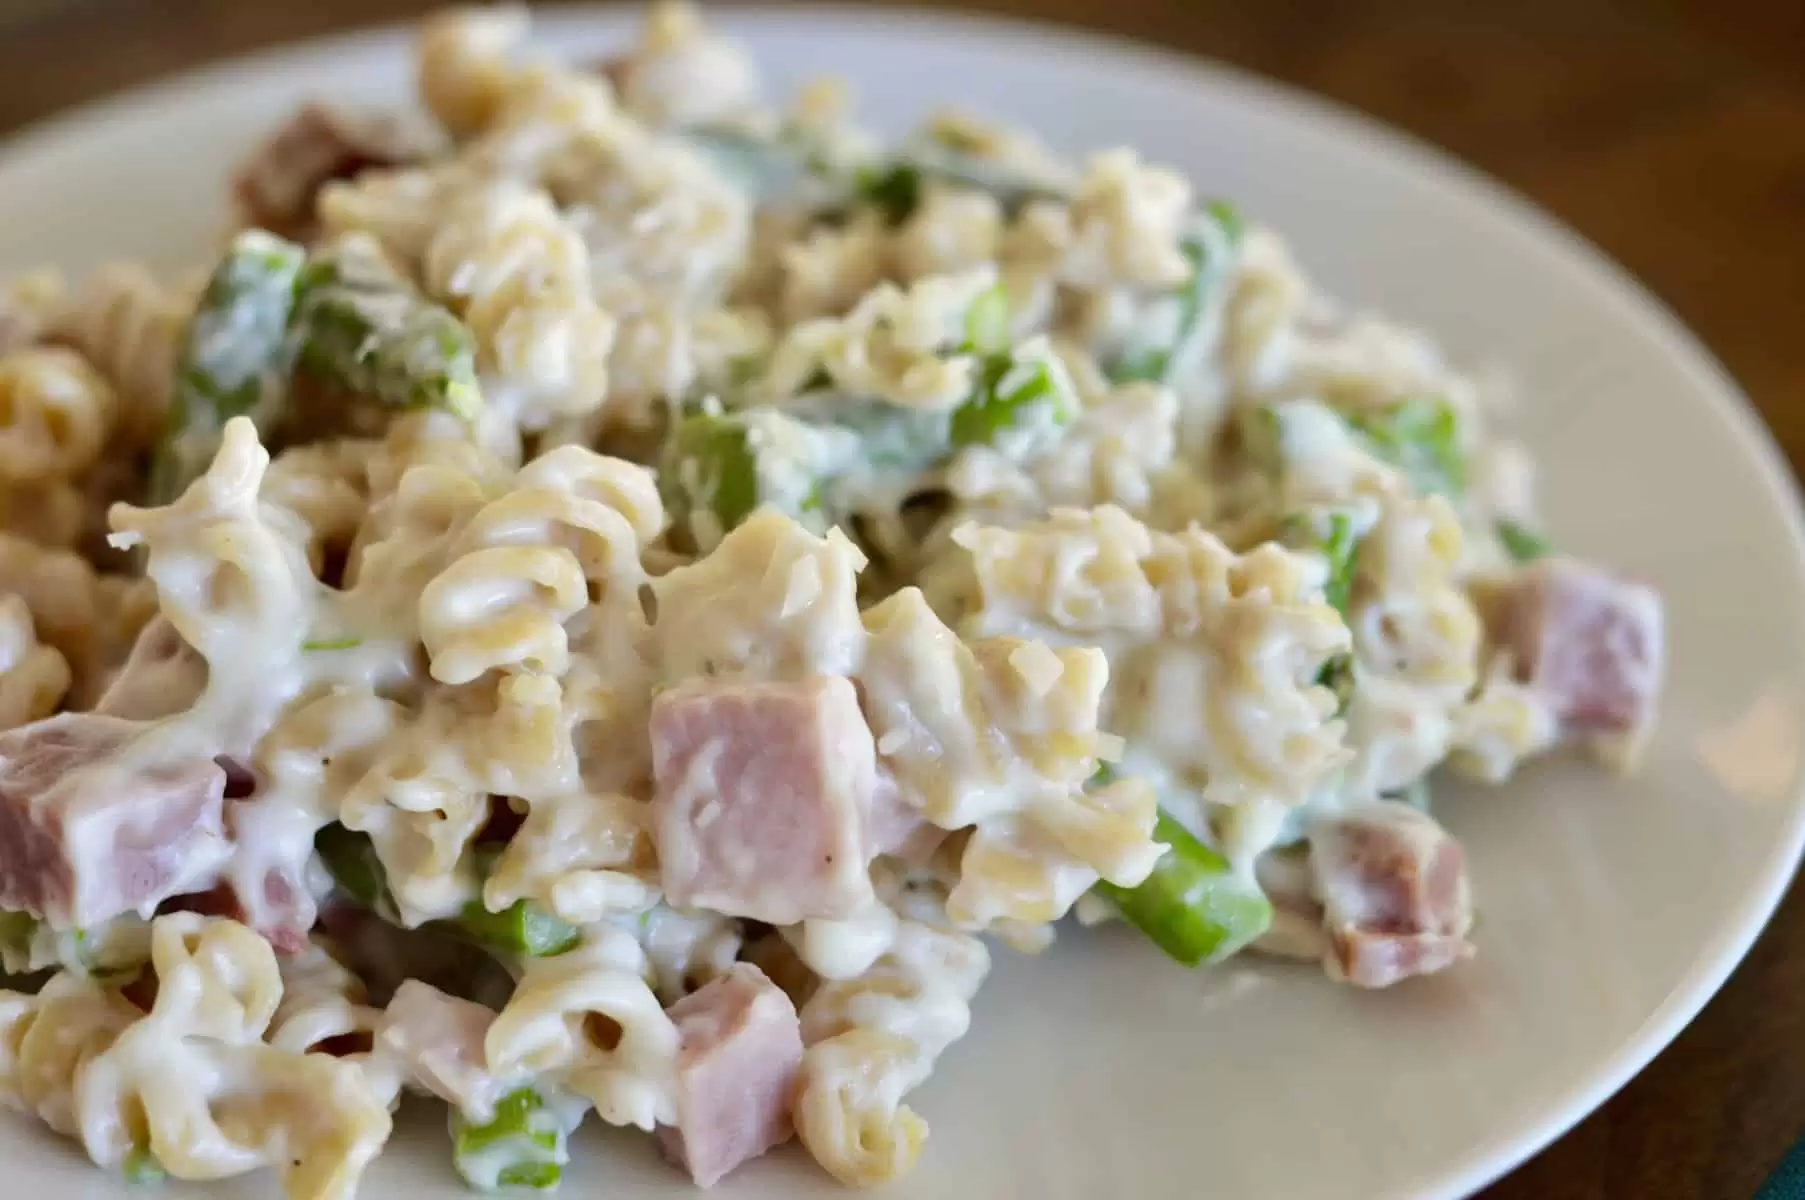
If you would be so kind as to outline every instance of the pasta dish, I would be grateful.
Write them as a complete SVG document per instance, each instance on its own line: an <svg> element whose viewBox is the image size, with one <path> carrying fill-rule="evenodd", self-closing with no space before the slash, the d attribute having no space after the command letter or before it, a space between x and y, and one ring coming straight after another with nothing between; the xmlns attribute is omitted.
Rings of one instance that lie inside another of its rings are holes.
<svg viewBox="0 0 1805 1200"><path fill-rule="evenodd" d="M1126 148L1066 159L1029 135L950 110L891 142L860 128L845 89L827 80L771 103L744 51L681 3L658 3L635 44L607 61L557 64L532 53L521 8L445 11L418 35L419 113L364 113L311 103L268 137L231 181L239 222L191 276L120 263L69 281L53 270L12 278L0 296L0 965L0 1096L128 1179L213 1180L269 1166L294 1200L350 1200L406 1092L444 1102L454 1167L476 1189L556 1187L584 1118L645 1131L702 1188L792 1137L838 1181L862 1187L905 1175L929 1134L907 1098L961 1036L994 951L1043 952L1060 926L1112 925L1186 968L1245 953L1305 961L1361 989L1455 968L1475 952L1466 856L1431 811L1432 778L1502 782L1527 759L1569 746L1625 770L1651 731L1664 665L1662 602L1650 588L1549 544L1502 383L1451 364L1423 334L1335 302L1310 284L1272 229Z"/></svg>

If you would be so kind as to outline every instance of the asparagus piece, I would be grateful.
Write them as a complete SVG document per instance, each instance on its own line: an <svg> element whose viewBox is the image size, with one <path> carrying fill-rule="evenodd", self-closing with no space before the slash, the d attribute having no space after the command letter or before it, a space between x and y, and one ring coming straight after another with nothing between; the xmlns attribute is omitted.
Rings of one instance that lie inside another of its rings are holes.
<svg viewBox="0 0 1805 1200"><path fill-rule="evenodd" d="M166 434L153 459L149 496L153 503L169 503L204 469L218 446L221 428L233 416L250 415L260 424L282 403L289 361L289 328L305 254L301 247L259 230L238 234L212 274L184 336L171 397Z"/></svg>
<svg viewBox="0 0 1805 1200"><path fill-rule="evenodd" d="M854 173L853 194L859 201L879 207L892 226L906 222L918 208L929 182L989 193L996 198L1006 214L1012 217L1033 200L1067 201L1071 198L1059 187L1011 171L940 142L922 142L903 149L889 159L867 165Z"/></svg>
<svg viewBox="0 0 1805 1200"><path fill-rule="evenodd" d="M677 464L677 478L689 492L689 499L714 512L724 531L736 526L758 507L760 496L758 465L745 423L728 416L700 413L683 418L677 426L672 443Z"/></svg>
<svg viewBox="0 0 1805 1200"><path fill-rule="evenodd" d="M1095 889L1116 906L1126 920L1138 928L1173 959L1188 967L1224 960L1258 936L1272 923L1272 905L1258 889L1242 880L1223 857L1192 836L1183 826L1161 811L1153 836L1170 848L1145 882L1134 888L1122 888L1100 880Z"/></svg>
<svg viewBox="0 0 1805 1200"><path fill-rule="evenodd" d="M1513 521L1502 519L1496 522L1496 532L1507 553L1518 563L1527 563L1547 556L1553 552L1553 546L1545 537Z"/></svg>
<svg viewBox="0 0 1805 1200"><path fill-rule="evenodd" d="M965 319L966 349L985 356L1008 353L1011 345L1010 314L1007 292L999 282L978 295L972 302Z"/></svg>
<svg viewBox="0 0 1805 1200"><path fill-rule="evenodd" d="M424 299L388 270L372 249L355 242L341 247L333 256L310 263L302 275L295 325L299 370L357 396L368 397L389 408L440 407L470 421L482 404L476 373L476 345L473 333L447 309Z"/></svg>
<svg viewBox="0 0 1805 1200"><path fill-rule="evenodd" d="M1311 550L1324 556L1328 565L1328 575L1324 585L1324 599L1346 618L1357 568L1360 538L1354 530L1353 517L1348 511L1318 511L1314 513L1299 513L1287 518L1284 523L1284 540L1295 548Z"/></svg>
<svg viewBox="0 0 1805 1200"><path fill-rule="evenodd" d="M548 957L571 949L579 939L579 931L529 900L520 900L499 912L489 912L479 900L470 901L455 919L442 923L454 933L493 951L529 957ZM337 885L358 904L391 920L395 911L386 882L386 870L368 836L335 823L325 826L316 834L315 848ZM485 878L492 868L494 853L485 849L477 854L479 871Z"/></svg>
<svg viewBox="0 0 1805 1200"><path fill-rule="evenodd" d="M1050 360L1018 360L1006 353L986 356L980 364L980 378L972 396L952 413L949 431L952 445L994 444L1003 432L1023 427L1032 411L1047 405L1054 424L1063 425L1076 416L1070 389L1056 373L1058 369Z"/></svg>
<svg viewBox="0 0 1805 1200"><path fill-rule="evenodd" d="M221 428L232 416L249 415L264 434L285 411L297 370L390 408L436 406L473 419L481 402L475 371L476 348L473 333L447 310L420 297L383 265L375 249L353 242L311 263L302 247L254 229L239 235L215 269L184 337L165 436L153 460L149 496L152 503L169 503L204 469L218 447Z"/></svg>
<svg viewBox="0 0 1805 1200"><path fill-rule="evenodd" d="M386 883L386 870L367 835L349 829L335 822L323 826L315 835L315 850L336 884L361 907L386 916L393 911Z"/></svg>
<svg viewBox="0 0 1805 1200"><path fill-rule="evenodd" d="M561 1181L561 1166L570 1160L566 1145L568 1130L539 1092L527 1086L510 1093L497 1104L493 1118L484 1125L472 1125L454 1107L450 1117L455 1167L461 1176L473 1187L486 1192L510 1186L550 1191Z"/></svg>
<svg viewBox="0 0 1805 1200"><path fill-rule="evenodd" d="M1183 239L1180 248L1193 268L1191 276L1179 298L1180 307L1173 339L1165 347L1149 348L1125 355L1110 366L1110 379L1118 383L1137 381L1170 382L1186 351L1202 327L1209 294L1221 277L1225 258L1238 247L1244 232L1244 222L1237 210L1224 201L1213 200L1204 204L1203 226Z"/></svg>
<svg viewBox="0 0 1805 1200"><path fill-rule="evenodd" d="M455 924L461 933L486 946L529 957L549 957L568 951L576 945L580 937L577 929L530 901L520 900L499 912L489 912L479 900L466 904Z"/></svg>
<svg viewBox="0 0 1805 1200"><path fill-rule="evenodd" d="M1376 455L1400 469L1418 491L1456 497L1465 490L1466 464L1460 448L1457 416L1450 405L1436 397L1412 397L1380 411L1353 414L1348 420Z"/></svg>

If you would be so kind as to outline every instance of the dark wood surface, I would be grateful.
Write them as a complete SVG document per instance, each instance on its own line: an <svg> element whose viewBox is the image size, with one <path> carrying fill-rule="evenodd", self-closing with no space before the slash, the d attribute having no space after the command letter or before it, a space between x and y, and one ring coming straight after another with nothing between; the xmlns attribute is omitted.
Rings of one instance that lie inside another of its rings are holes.
<svg viewBox="0 0 1805 1200"><path fill-rule="evenodd" d="M1750 393L1797 468L1805 455L1805 0L1366 0L983 0L968 7L1110 30L1219 58L1334 98L1441 145L1527 194L1624 263L1700 334ZM1636 1080L1579 1127L1485 1194L1491 1200L1750 1198L1805 1127L1805 897L1795 889L1750 957L1696 1022ZM188 66L303 36L406 17L432 6L419 0L0 0L0 133L71 105Z"/></svg>

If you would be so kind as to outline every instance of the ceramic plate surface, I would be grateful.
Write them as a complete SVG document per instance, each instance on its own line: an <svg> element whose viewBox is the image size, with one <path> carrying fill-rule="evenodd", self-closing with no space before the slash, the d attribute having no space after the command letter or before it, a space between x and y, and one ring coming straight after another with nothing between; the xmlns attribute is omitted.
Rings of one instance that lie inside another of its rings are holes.
<svg viewBox="0 0 1805 1200"><path fill-rule="evenodd" d="M724 16L762 58L775 89L825 71L855 79L867 115L892 132L939 101L1029 123L1065 150L1133 143L1288 234L1302 262L1334 293L1432 329L1461 360L1508 367L1521 384L1523 430L1539 454L1548 531L1561 546L1649 577L1666 593L1673 651L1663 723L1641 775L1619 783L1577 761L1541 763L1498 791L1442 789L1439 813L1468 846L1480 914L1478 959L1445 975L1376 995L1336 987L1310 970L1252 965L1189 975L1122 930L1074 931L1039 959L1005 954L977 1003L973 1029L913 1101L933 1126L923 1165L893 1197L1282 1197L1288 1200L1459 1196L1508 1169L1601 1102L1666 1043L1716 989L1769 915L1799 855L1805 630L1800 521L1789 472L1732 383L1682 328L1623 274L1574 237L1471 173L1371 125L1231 72L1145 49L1024 26L921 15L789 8ZM400 101L410 81L407 34L399 32L305 46L180 79L76 114L30 133L0 155L0 270L50 260L72 269L124 254L176 265L205 257L225 219L223 176L243 151L305 96ZM0 1116L4 1193L92 1200L126 1194L68 1144L24 1120ZM590 1126L576 1139L566 1196L690 1196L647 1139ZM364 1183L368 1198L459 1196L438 1114L421 1105ZM838 1191L793 1148L746 1168L713 1194L738 1200ZM623 39L633 14L613 12L544 18L541 39L574 54ZM274 1196L274 1183L262 1178L207 1189L218 1197Z"/></svg>

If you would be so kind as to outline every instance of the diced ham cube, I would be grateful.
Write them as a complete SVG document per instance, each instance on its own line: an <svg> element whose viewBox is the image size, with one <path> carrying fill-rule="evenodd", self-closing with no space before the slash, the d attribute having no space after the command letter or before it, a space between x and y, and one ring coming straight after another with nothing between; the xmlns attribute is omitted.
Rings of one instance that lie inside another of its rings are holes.
<svg viewBox="0 0 1805 1200"><path fill-rule="evenodd" d="M159 615L143 626L126 659L95 706L95 712L135 720L151 720L188 709L204 688L209 674L206 662L184 639L168 619Z"/></svg>
<svg viewBox="0 0 1805 1200"><path fill-rule="evenodd" d="M687 1170L696 1184L708 1188L739 1166L787 1140L793 1132L789 1105L804 1051L798 1015L790 999L757 966L741 962L667 1010L680 1034L676 1103L678 1125L659 1129L660 1140L669 1156Z"/></svg>
<svg viewBox="0 0 1805 1200"><path fill-rule="evenodd" d="M1652 725L1664 669L1664 621L1662 601L1655 591L1575 560L1557 557L1537 561L1517 574L1499 606L1497 639L1513 654L1517 678L1544 697L1569 732L1636 736Z"/></svg>
<svg viewBox="0 0 1805 1200"><path fill-rule="evenodd" d="M873 855L869 830L876 771L874 743L851 683L840 677L820 677L801 682L689 682L662 693L653 702L650 725L655 777L654 830L666 898L673 906L706 909L783 926L810 918L845 919L873 897L867 868Z"/></svg>
<svg viewBox="0 0 1805 1200"><path fill-rule="evenodd" d="M378 1048L404 1062L411 1082L481 1123L492 1118L494 1106L504 1095L504 1084L489 1072L484 1051L485 1038L497 1014L480 1004L449 995L425 983L411 979L402 982L391 998L376 1039Z"/></svg>
<svg viewBox="0 0 1805 1200"><path fill-rule="evenodd" d="M138 723L91 713L69 713L0 734L0 909L27 909L59 928L83 927L208 885L229 851L223 827L224 771L209 758L138 763L114 755L145 727Z"/></svg>
<svg viewBox="0 0 1805 1200"><path fill-rule="evenodd" d="M244 224L305 241L313 233L315 200L320 189L329 181L352 178L367 168L401 166L419 157L419 150L406 144L392 120L347 113L319 104L307 104L250 156L234 177L233 191Z"/></svg>
<svg viewBox="0 0 1805 1200"><path fill-rule="evenodd" d="M1329 944L1324 964L1332 975L1362 987L1383 988L1410 976L1433 973L1471 955L1473 947L1465 940L1473 919L1463 848L1429 816L1405 804L1384 800L1317 823L1310 835L1310 866Z"/></svg>
<svg viewBox="0 0 1805 1200"><path fill-rule="evenodd" d="M232 919L252 929L270 943L279 956L290 957L307 950L316 907L310 895L306 895L304 912L297 899L297 894L288 882L272 875L266 882L265 910L262 915L252 912L231 882L222 882L205 891L174 897L164 905L164 911L186 911Z"/></svg>
<svg viewBox="0 0 1805 1200"><path fill-rule="evenodd" d="M895 856L913 863L925 862L951 833L929 822L918 808L910 804L890 773L880 767L873 797L870 827L870 843L874 854Z"/></svg>

